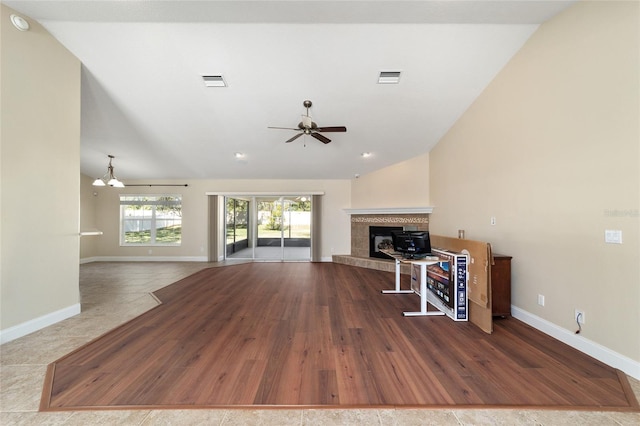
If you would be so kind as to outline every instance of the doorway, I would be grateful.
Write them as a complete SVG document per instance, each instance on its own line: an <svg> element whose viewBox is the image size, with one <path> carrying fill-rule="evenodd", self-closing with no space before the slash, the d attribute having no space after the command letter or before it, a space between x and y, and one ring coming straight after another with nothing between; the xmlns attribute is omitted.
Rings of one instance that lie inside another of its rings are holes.
<svg viewBox="0 0 640 426"><path fill-rule="evenodd" d="M226 242L225 259L250 259L262 261L310 261L312 257L311 249L312 221L312 199L310 195L276 196L267 196L238 197L230 196L225 196L225 226Z"/></svg>

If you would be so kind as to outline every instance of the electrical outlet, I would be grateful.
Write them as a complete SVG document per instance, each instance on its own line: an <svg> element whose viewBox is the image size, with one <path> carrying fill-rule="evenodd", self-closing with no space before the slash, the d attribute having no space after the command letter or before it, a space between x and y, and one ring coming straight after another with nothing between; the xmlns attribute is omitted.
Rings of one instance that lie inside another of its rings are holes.
<svg viewBox="0 0 640 426"><path fill-rule="evenodd" d="M541 294L538 294L538 305L543 306L545 305L545 296Z"/></svg>
<svg viewBox="0 0 640 426"><path fill-rule="evenodd" d="M584 324L586 323L586 319L584 311L578 310L580 309L575 309L574 319L580 324Z"/></svg>

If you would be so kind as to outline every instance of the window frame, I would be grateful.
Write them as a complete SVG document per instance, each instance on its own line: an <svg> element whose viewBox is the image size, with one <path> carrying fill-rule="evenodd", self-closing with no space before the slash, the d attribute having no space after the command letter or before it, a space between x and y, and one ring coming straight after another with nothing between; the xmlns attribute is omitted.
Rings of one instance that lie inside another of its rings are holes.
<svg viewBox="0 0 640 426"><path fill-rule="evenodd" d="M182 221L183 217L182 213L183 203L181 194L119 194L119 245L122 247L178 247L182 245ZM157 242L157 221L158 219L156 214L157 206L180 206L180 228L181 226L180 239L178 242ZM130 242L126 242L126 221L141 221L143 220L150 220L150 241L137 243ZM130 205L151 206L151 216L149 219L145 218L127 219L125 215L125 206L132 206ZM173 198L173 201L165 200L161 198Z"/></svg>

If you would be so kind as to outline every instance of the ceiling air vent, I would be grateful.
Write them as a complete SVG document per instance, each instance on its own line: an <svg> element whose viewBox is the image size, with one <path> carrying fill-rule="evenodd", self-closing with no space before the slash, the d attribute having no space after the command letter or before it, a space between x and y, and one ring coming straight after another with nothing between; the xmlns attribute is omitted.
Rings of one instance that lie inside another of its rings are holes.
<svg viewBox="0 0 640 426"><path fill-rule="evenodd" d="M227 85L222 75L212 75L210 76L204 76L202 77L206 87L227 87Z"/></svg>
<svg viewBox="0 0 640 426"><path fill-rule="evenodd" d="M399 82L401 72L399 71L383 71L379 73L378 84L398 84Z"/></svg>

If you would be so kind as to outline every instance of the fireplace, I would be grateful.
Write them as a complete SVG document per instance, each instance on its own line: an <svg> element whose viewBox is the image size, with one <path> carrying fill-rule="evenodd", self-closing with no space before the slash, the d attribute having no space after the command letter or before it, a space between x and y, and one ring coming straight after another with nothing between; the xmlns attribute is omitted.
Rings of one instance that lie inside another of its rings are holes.
<svg viewBox="0 0 640 426"><path fill-rule="evenodd" d="M347 211L351 216L351 248L350 257L366 259L380 263L380 261L388 261L393 268L393 262L391 258L382 254L378 253L379 256L371 257L370 252L371 237L370 236L370 227L396 228L408 231L429 231L429 218L430 208L420 209L426 211L406 211L415 209L351 209Z"/></svg>
<svg viewBox="0 0 640 426"><path fill-rule="evenodd" d="M393 249L391 233L394 231L402 231L404 227L390 226L369 226L369 257L389 259L390 258L379 250L382 249Z"/></svg>

